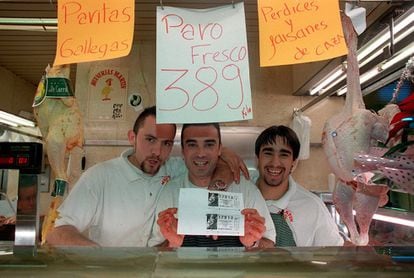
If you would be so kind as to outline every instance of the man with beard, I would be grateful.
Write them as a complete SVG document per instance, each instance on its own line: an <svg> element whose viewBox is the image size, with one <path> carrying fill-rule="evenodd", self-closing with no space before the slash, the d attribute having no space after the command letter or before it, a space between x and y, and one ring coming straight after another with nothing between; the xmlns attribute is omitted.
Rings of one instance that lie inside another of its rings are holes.
<svg viewBox="0 0 414 278"><path fill-rule="evenodd" d="M146 247L152 227L156 202L160 192L170 179L186 172L185 168L181 158L174 158L168 159L173 147L176 130L175 124L156 124L156 107L148 107L140 114L135 122L133 130L128 131L128 139L133 148L123 152L120 157L97 164L85 171L58 210L59 215L55 223L55 228L48 234L47 243L53 245L103 246L130 247ZM230 152L229 156L226 161L234 161L234 154Z"/></svg>
<svg viewBox="0 0 414 278"><path fill-rule="evenodd" d="M279 126L272 126L264 130L257 138L255 144L255 152L258 162L259 177L256 184L265 199L276 229L276 235L275 246L279 247L288 246L341 246L344 242L340 235L337 227L327 208L320 198L295 182L291 176L292 171L296 167L300 148L300 143L294 131L288 127L281 125Z"/></svg>

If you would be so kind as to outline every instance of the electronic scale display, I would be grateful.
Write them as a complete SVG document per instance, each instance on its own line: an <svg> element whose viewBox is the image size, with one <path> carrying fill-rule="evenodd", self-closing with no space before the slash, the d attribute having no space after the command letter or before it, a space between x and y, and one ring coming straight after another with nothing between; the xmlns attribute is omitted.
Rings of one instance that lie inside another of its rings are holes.
<svg viewBox="0 0 414 278"><path fill-rule="evenodd" d="M41 173L43 151L43 147L41 143L27 142L0 142L0 169L19 169L20 173L27 174L37 174Z"/></svg>

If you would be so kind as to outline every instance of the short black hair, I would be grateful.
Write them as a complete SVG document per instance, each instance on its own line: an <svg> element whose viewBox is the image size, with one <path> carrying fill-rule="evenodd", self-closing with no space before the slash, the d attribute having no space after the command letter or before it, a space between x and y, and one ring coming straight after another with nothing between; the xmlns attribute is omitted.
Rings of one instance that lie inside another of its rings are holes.
<svg viewBox="0 0 414 278"><path fill-rule="evenodd" d="M219 140L219 144L221 144L221 136L220 127L219 123L215 123L217 122L213 123L191 123L183 124L181 131L181 146L183 149L184 145L183 138L184 130L189 127L192 126L211 126L215 127L218 133Z"/></svg>
<svg viewBox="0 0 414 278"><path fill-rule="evenodd" d="M143 126L144 122L147 117L152 116L156 117L156 106L152 106L144 109L137 118L134 124L133 130L135 134L137 134L140 127L141 128ZM175 128L176 130L176 125L174 124L172 124Z"/></svg>
<svg viewBox="0 0 414 278"><path fill-rule="evenodd" d="M277 126L273 125L264 130L257 138L255 144L255 152L257 159L259 156L260 150L263 145L274 144L276 143L276 137L282 138L287 145L292 149L293 153L293 159L295 160L298 158L300 149L300 142L295 132L290 128L286 126L282 125Z"/></svg>

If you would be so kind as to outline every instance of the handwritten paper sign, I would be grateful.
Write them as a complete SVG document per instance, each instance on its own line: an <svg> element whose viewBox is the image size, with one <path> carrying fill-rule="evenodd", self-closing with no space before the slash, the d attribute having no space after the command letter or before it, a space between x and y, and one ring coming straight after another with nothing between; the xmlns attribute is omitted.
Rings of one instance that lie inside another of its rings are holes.
<svg viewBox="0 0 414 278"><path fill-rule="evenodd" d="M58 0L58 30L56 55L54 65L67 64L81 62L103 60L116 58L128 55L131 49L134 29L134 6L135 2L132 0L108 0L104 1Z"/></svg>
<svg viewBox="0 0 414 278"><path fill-rule="evenodd" d="M157 7L157 79L156 89L157 123L185 123L233 121L251 119L252 115L251 95L244 9L243 3L202 10L185 9L169 7Z"/></svg>
<svg viewBox="0 0 414 278"><path fill-rule="evenodd" d="M260 66L271 66L302 63L323 60L345 55L347 51L340 18L338 0L285 0L281 1L263 0L258 0L259 33L260 45Z"/></svg>
<svg viewBox="0 0 414 278"><path fill-rule="evenodd" d="M119 67L110 67L98 65L90 68L89 77L88 112L88 120L125 120L125 116L127 95L127 81L128 79L127 72Z"/></svg>

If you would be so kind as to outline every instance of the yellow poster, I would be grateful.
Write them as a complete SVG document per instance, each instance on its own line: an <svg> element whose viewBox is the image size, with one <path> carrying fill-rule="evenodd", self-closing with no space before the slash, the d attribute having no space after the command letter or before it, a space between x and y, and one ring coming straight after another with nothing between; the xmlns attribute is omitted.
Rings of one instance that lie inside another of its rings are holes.
<svg viewBox="0 0 414 278"><path fill-rule="evenodd" d="M91 61L103 60L121 57L128 55L132 47L134 27L134 18L135 14L134 7L135 3L134 0L107 0L103 1L97 0L58 0L58 31L56 55L54 65L66 64Z"/></svg>
<svg viewBox="0 0 414 278"><path fill-rule="evenodd" d="M340 16L338 0L258 0L259 35L260 45L260 67L293 64L324 60L344 55L347 53L346 42L343 34Z"/></svg>

